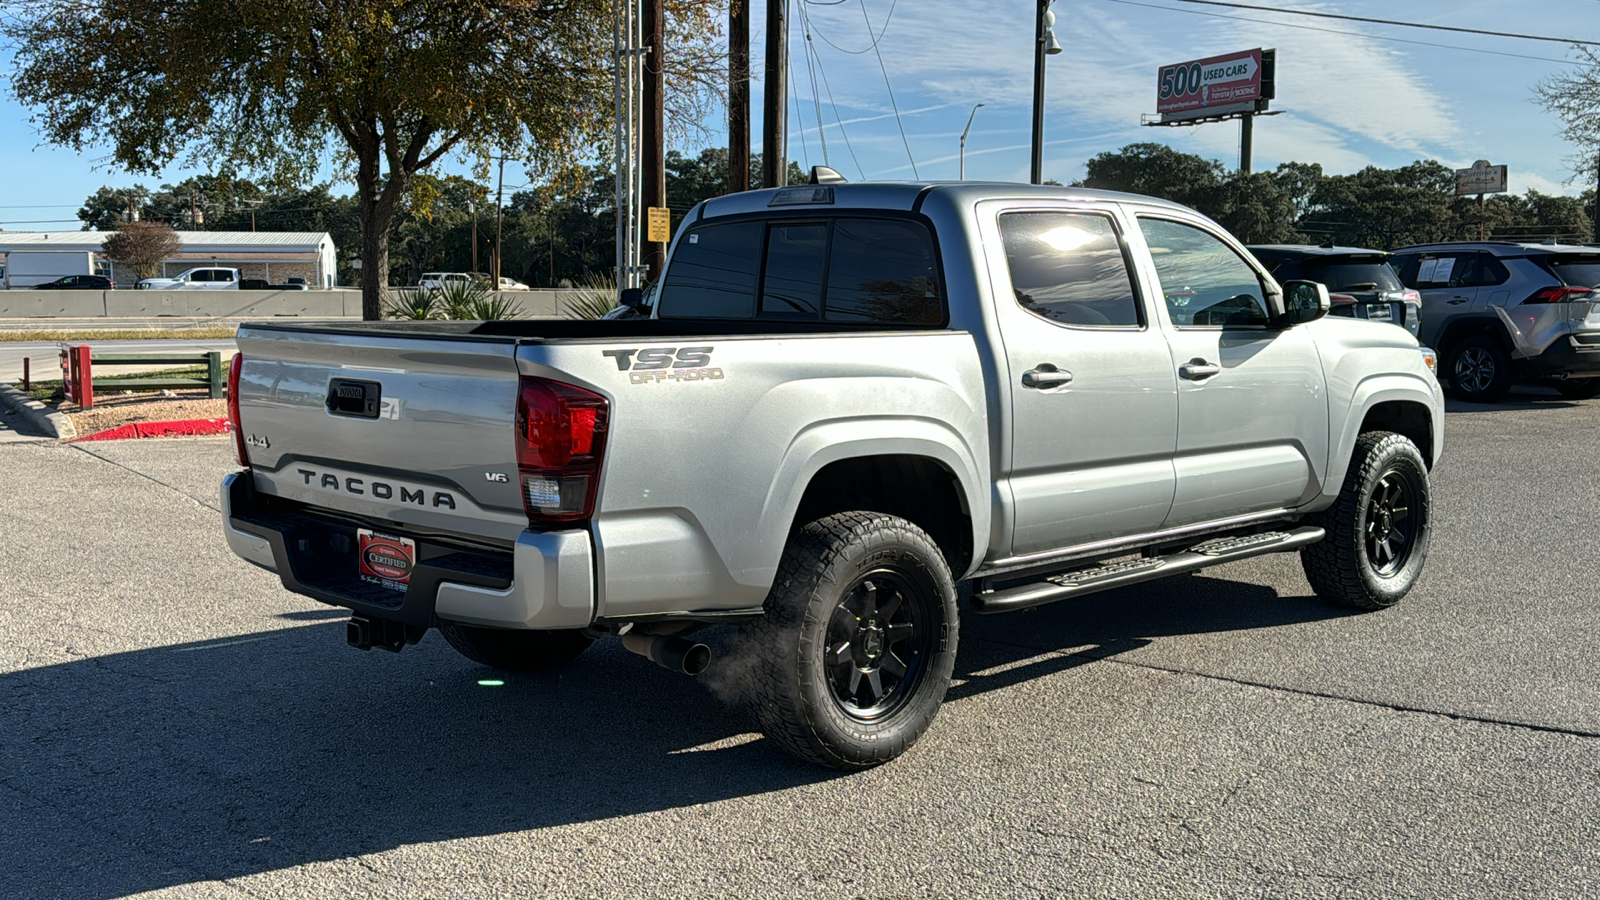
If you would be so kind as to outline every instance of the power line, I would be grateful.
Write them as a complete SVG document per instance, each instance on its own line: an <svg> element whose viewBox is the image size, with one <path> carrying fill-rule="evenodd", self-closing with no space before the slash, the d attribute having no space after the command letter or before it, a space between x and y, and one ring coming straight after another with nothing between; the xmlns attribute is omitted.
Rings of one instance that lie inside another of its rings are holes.
<svg viewBox="0 0 1600 900"><path fill-rule="evenodd" d="M804 49L816 119L818 123L819 135L824 162L824 166L831 166L827 149L825 129L820 108L820 98L817 86L817 80L813 56L811 32L808 18L802 13L801 20L806 44Z"/></svg>
<svg viewBox="0 0 1600 900"><path fill-rule="evenodd" d="M808 144L804 136L803 114L794 77L793 56L789 52L786 56L788 72L788 81L794 103L795 115L800 121L802 126L799 130L799 135L802 143L803 159L808 171L811 167Z"/></svg>
<svg viewBox="0 0 1600 900"><path fill-rule="evenodd" d="M816 29L816 33L823 41L841 52L853 55L860 55L876 50L886 31L897 7L898 0L893 0L883 26L874 39L870 23L868 30L868 36L872 39L871 44L868 48L861 50L850 50L840 46L829 39L820 29ZM802 9L805 4L835 6L847 1L841 0L836 3L813 3L813 0L803 0Z"/></svg>
<svg viewBox="0 0 1600 900"><path fill-rule="evenodd" d="M883 76L893 112L913 171L914 178L920 181L920 176L906 135L887 71L876 41L872 48L877 58ZM873 31L865 4L865 0L860 0L860 6L869 36ZM887 22L884 31L879 34L880 41L887 28Z"/></svg>
<svg viewBox="0 0 1600 900"><path fill-rule="evenodd" d="M1260 6L1223 0L1170 0L1174 2L1241 9L1259 12L1271 12L1312 17L1461 33L1558 43L1569 45L1600 46L1600 41L1593 41L1487 30L1427 23L1412 22L1290 8Z"/></svg>
<svg viewBox="0 0 1600 900"><path fill-rule="evenodd" d="M1522 59L1563 64L1570 64L1572 60L1543 57L1477 48L1400 38L1384 35L1335 29L1241 16L1177 8L1132 0L1105 0L1110 2L1172 12L1239 21L1331 34L1360 37L1369 39L1478 53Z"/></svg>
<svg viewBox="0 0 1600 900"><path fill-rule="evenodd" d="M858 171L858 176L862 181L867 179L854 151L831 91L831 86L826 77L825 67L818 49L812 43L808 41L805 48L814 55L817 68L822 80L823 86L828 95L830 106L833 110L837 124L852 159ZM806 26L810 27L809 17L806 13L803 3L800 8L802 19Z"/></svg>

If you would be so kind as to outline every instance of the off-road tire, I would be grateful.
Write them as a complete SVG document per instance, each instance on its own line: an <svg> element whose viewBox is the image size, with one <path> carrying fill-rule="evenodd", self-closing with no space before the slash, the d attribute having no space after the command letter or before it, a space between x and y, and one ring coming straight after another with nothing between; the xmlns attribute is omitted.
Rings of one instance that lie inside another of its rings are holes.
<svg viewBox="0 0 1600 900"><path fill-rule="evenodd" d="M1428 472L1421 453L1410 439L1396 433L1373 431L1359 436L1339 496L1333 506L1307 521L1326 529L1326 538L1301 550L1302 568L1316 595L1329 602L1363 610L1380 610L1396 604L1413 587L1424 565L1431 537L1431 492L1428 485ZM1373 559L1384 552L1369 549L1381 531L1392 523L1404 523L1409 530L1403 558ZM1405 516L1377 514L1384 506L1373 497L1382 484L1398 481L1405 481Z"/></svg>
<svg viewBox="0 0 1600 900"><path fill-rule="evenodd" d="M1510 358L1499 342L1489 336L1479 335L1466 338L1451 349L1444 369L1450 380L1454 394L1461 399L1471 402L1497 402L1508 394L1514 382Z"/></svg>
<svg viewBox="0 0 1600 900"><path fill-rule="evenodd" d="M552 670L568 664L580 655L593 643L593 639L578 630L519 630L491 628L447 623L439 625L439 630L447 642L462 655L475 662L508 672L535 672Z"/></svg>
<svg viewBox="0 0 1600 900"><path fill-rule="evenodd" d="M953 671L958 639L958 612L955 587L947 563L935 543L922 529L903 519L872 512L844 512L806 524L791 534L766 603L764 617L744 627L741 637L758 661L750 677L748 704L763 733L778 746L803 761L835 769L854 770L880 765L902 754L926 731L941 705ZM876 707L862 708L858 699L874 697L874 690L887 690ZM861 671L871 682L855 688L850 671ZM891 689L891 656L903 674ZM832 667L823 659L831 653Z"/></svg>
<svg viewBox="0 0 1600 900"><path fill-rule="evenodd" d="M1590 399L1600 396L1600 377L1592 378L1565 379L1556 382L1555 387L1562 396L1569 399Z"/></svg>

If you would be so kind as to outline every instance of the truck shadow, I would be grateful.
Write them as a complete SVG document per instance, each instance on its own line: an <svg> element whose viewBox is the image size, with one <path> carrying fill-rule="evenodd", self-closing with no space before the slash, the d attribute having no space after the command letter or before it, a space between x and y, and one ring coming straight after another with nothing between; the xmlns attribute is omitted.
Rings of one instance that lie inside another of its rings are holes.
<svg viewBox="0 0 1600 900"><path fill-rule="evenodd" d="M343 647L342 626L313 613L290 616L309 623L219 640L96 657L0 675L0 775L9 814L0 868L20 897L103 898L271 871L415 844L530 830L744 798L841 777L791 762L764 741L750 738L744 718L711 696L734 683L677 678L605 641L559 675L506 677L460 659L434 633L399 657ZM953 702L1035 678L1164 636L1290 624L1338 614L1314 601L1279 599L1268 589L1202 578L1188 578L1054 610L1006 620L969 618ZM1043 648L1094 648L1032 664Z"/></svg>

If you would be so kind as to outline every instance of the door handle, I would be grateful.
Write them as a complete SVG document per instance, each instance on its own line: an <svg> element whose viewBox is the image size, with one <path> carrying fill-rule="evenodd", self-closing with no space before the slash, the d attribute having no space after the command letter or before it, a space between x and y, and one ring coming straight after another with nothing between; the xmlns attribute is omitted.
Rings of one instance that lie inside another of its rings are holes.
<svg viewBox="0 0 1600 900"><path fill-rule="evenodd" d="M1457 305L1468 302L1470 298L1457 295L1446 302L1450 305Z"/></svg>
<svg viewBox="0 0 1600 900"><path fill-rule="evenodd" d="M1073 376L1070 372L1057 370L1053 365L1043 364L1024 372L1021 378L1022 386L1029 388L1049 388L1068 384L1073 380Z"/></svg>
<svg viewBox="0 0 1600 900"><path fill-rule="evenodd" d="M1181 378L1188 380L1202 380L1220 374L1221 370L1220 366L1206 361L1202 358L1196 358L1180 366L1178 372Z"/></svg>

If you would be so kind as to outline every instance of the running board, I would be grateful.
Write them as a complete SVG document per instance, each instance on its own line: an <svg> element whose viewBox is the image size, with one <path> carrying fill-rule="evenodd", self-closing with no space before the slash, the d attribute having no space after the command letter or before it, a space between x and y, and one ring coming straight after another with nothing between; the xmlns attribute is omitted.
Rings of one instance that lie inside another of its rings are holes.
<svg viewBox="0 0 1600 900"><path fill-rule="evenodd" d="M1196 571L1224 563L1271 553L1294 550L1321 540L1326 532L1320 527L1305 526L1290 530L1214 539L1170 555L1115 562L1093 568L1069 572L1015 587L975 594L972 599L975 610L984 614L1006 612L1034 607L1061 600Z"/></svg>

